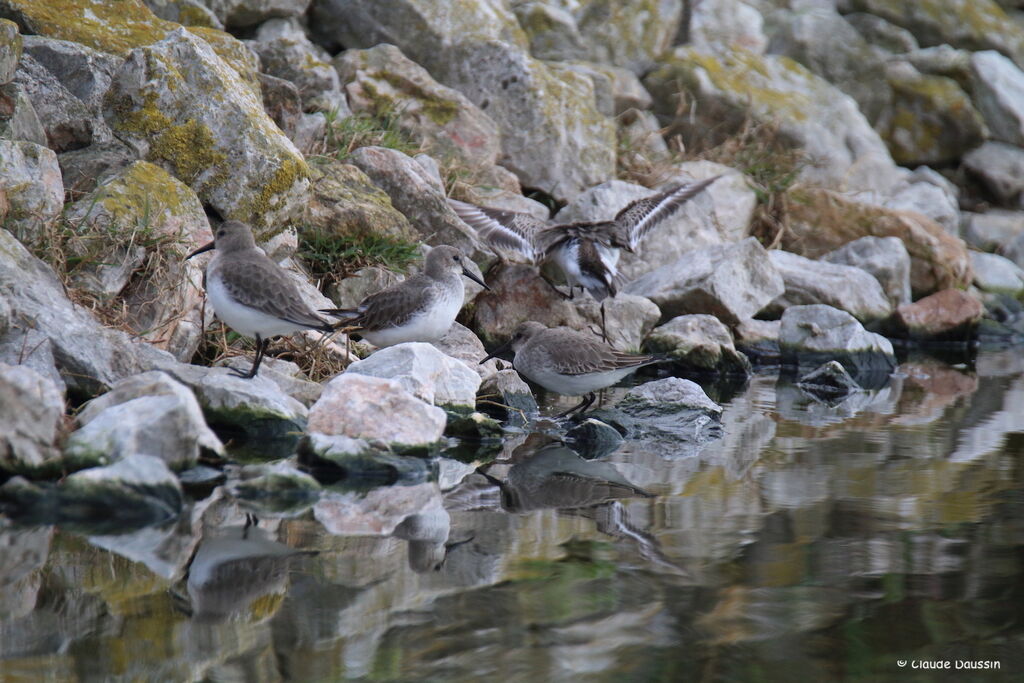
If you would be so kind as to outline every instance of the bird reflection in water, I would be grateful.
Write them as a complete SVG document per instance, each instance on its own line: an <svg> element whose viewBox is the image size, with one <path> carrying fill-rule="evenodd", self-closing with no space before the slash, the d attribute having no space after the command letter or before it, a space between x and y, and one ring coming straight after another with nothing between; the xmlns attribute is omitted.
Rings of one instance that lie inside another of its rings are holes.
<svg viewBox="0 0 1024 683"><path fill-rule="evenodd" d="M316 551L299 550L270 539L262 529L248 524L219 529L216 534L201 541L190 566L186 585L190 606L188 610L193 620L205 623L219 623L234 615L244 613L254 601L265 595L284 592L292 558L305 555L315 555Z"/></svg>
<svg viewBox="0 0 1024 683"><path fill-rule="evenodd" d="M451 522L449 512L439 505L435 508L406 517L394 530L393 536L408 541L408 562L410 569L417 573L423 573L431 571L440 571L443 567L449 551L472 540L472 534L461 540L450 542Z"/></svg>

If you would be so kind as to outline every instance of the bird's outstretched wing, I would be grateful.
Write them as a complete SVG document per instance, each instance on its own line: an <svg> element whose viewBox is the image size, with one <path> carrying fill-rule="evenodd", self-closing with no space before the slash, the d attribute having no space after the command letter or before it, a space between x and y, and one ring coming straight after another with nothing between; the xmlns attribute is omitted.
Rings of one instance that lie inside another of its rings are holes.
<svg viewBox="0 0 1024 683"><path fill-rule="evenodd" d="M536 236L547 227L545 223L527 214L483 207L449 198L448 202L457 215L485 241L494 248L514 251L519 253L534 263L538 263L543 256L536 246Z"/></svg>
<svg viewBox="0 0 1024 683"><path fill-rule="evenodd" d="M715 176L706 180L680 185L654 195L631 202L617 214L615 221L619 238L627 245L630 251L634 251L643 238L654 228L668 218L682 205L708 187L722 176Z"/></svg>

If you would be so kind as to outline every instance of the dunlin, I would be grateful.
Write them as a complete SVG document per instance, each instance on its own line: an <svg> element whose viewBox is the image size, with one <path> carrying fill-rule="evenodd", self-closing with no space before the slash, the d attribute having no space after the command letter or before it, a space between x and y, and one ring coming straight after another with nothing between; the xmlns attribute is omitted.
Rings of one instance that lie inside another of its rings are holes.
<svg viewBox="0 0 1024 683"><path fill-rule="evenodd" d="M562 271L569 286L570 299L576 286L586 289L598 302L617 293L617 266L620 248L633 252L648 233L668 218L687 201L701 192L721 176L716 176L705 180L676 186L670 189L630 203L610 221L580 222L550 225L527 214L493 209L450 199L449 204L461 219L494 248L517 252L535 264L554 262Z"/></svg>
<svg viewBox="0 0 1024 683"><path fill-rule="evenodd" d="M518 326L509 342L484 358L481 363L494 357L510 347L514 353L513 365L519 373L551 392L573 396L586 396L581 403L558 416L563 417L573 412L586 410L596 398L596 391L612 386L640 368L662 360L649 355L634 355L618 351L590 335L564 327L548 328L539 322L527 321Z"/></svg>
<svg viewBox="0 0 1024 683"><path fill-rule="evenodd" d="M323 311L341 319L346 328L359 334L374 346L385 347L405 342L418 341L429 342L439 340L448 332L464 303L465 293L461 276L466 276L486 288L486 284L465 267L468 260L456 247L439 246L432 249L426 257L423 272L395 285L367 297L354 309L323 309Z"/></svg>
<svg viewBox="0 0 1024 683"><path fill-rule="evenodd" d="M333 331L332 324L307 306L287 272L268 257L256 245L250 226L230 219L217 228L214 241L195 250L186 257L190 258L214 248L216 252L206 268L206 291L217 317L239 334L256 338L257 352L251 370L247 373L232 369L233 373L242 378L251 378L256 375L271 337L288 334L305 329L314 329L329 333Z"/></svg>

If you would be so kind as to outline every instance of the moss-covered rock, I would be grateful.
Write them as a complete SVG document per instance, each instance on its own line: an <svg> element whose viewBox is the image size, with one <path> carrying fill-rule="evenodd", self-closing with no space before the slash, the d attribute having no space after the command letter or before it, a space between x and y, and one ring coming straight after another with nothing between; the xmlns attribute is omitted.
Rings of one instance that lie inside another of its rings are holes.
<svg viewBox="0 0 1024 683"><path fill-rule="evenodd" d="M911 286L915 298L943 289L967 287L971 280L970 260L964 241L950 235L938 224L922 215L908 211L899 211L857 202L838 193L819 189L801 188L788 192L788 225L782 240L782 248L814 259L851 241L866 236L884 237L893 236L902 240L911 257Z"/></svg>
<svg viewBox="0 0 1024 683"><path fill-rule="evenodd" d="M400 240L415 241L419 236L404 215L394 208L388 195L375 185L365 173L355 166L334 160L326 160L312 165L312 197L306 208L303 231L318 237L339 236L360 238L367 237L388 237Z"/></svg>
<svg viewBox="0 0 1024 683"><path fill-rule="evenodd" d="M788 57L762 56L737 48L723 55L702 52L689 47L680 47L663 59L660 67L645 77L644 82L654 98L654 111L673 127L670 132L680 133L688 146L699 148L722 141L753 121L777 127L779 141L803 150L812 161L802 169L802 176L815 182L888 193L899 181L901 175L879 135L873 130L853 100L826 81Z"/></svg>
<svg viewBox="0 0 1024 683"><path fill-rule="evenodd" d="M11 81L17 68L18 63L22 53L22 39L17 24L7 19L0 19L0 84L5 84Z"/></svg>
<svg viewBox="0 0 1024 683"><path fill-rule="evenodd" d="M131 51L108 94L106 113L111 126L145 158L164 167L226 217L241 220L262 229L300 215L309 186L309 169L300 153L263 110L262 103L231 66L215 54L206 42L181 28L159 43Z"/></svg>
<svg viewBox="0 0 1024 683"><path fill-rule="evenodd" d="M394 117L400 129L422 145L431 153L441 158L450 157L464 165L481 166L494 164L500 151L499 131L494 121L459 92L438 84L425 69L405 57L398 48L391 45L380 45L367 50L345 50L334 62L338 70L353 112Z"/></svg>
<svg viewBox="0 0 1024 683"><path fill-rule="evenodd" d="M261 93L259 75L262 69L259 56L255 53L244 43L238 40L232 35L214 28L200 27L189 27L187 30L206 41L217 55L225 62L234 69L241 79L258 97Z"/></svg>
<svg viewBox="0 0 1024 683"><path fill-rule="evenodd" d="M31 244L36 243L60 215L63 202L63 187L57 157L52 150L30 142L18 142L0 139L0 190L5 196L7 210L4 224L19 240Z"/></svg>
<svg viewBox="0 0 1024 683"><path fill-rule="evenodd" d="M981 143L987 134L985 123L968 96L957 82L947 77L921 74L908 63L890 65L885 77L892 91L892 102L879 119L876 126L885 140L896 162L907 165L950 163L958 159L966 152Z"/></svg>
<svg viewBox="0 0 1024 683"><path fill-rule="evenodd" d="M638 73L646 71L660 54L670 46L676 35L683 13L683 3L679 0L581 0L570 2L563 0L556 3L571 9L589 60L628 68Z"/></svg>
<svg viewBox="0 0 1024 683"><path fill-rule="evenodd" d="M247 42L249 46L259 54L263 72L288 80L295 84L304 101L313 101L324 92L336 93L339 88L338 74L330 63L330 56L321 48L310 41L302 27L296 19L272 19L259 26L255 40Z"/></svg>

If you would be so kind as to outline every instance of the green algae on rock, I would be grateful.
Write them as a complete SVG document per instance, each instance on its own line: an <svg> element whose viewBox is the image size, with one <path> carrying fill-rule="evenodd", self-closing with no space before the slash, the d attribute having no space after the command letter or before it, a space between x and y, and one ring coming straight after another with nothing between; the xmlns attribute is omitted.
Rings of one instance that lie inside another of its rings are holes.
<svg viewBox="0 0 1024 683"><path fill-rule="evenodd" d="M301 213L309 183L309 170L301 154L266 114L258 97L241 79L235 69L220 58L208 44L185 29L178 29L156 44L132 50L107 94L105 115L113 128L145 158L170 171L225 217L246 221L259 229L285 222Z"/></svg>

